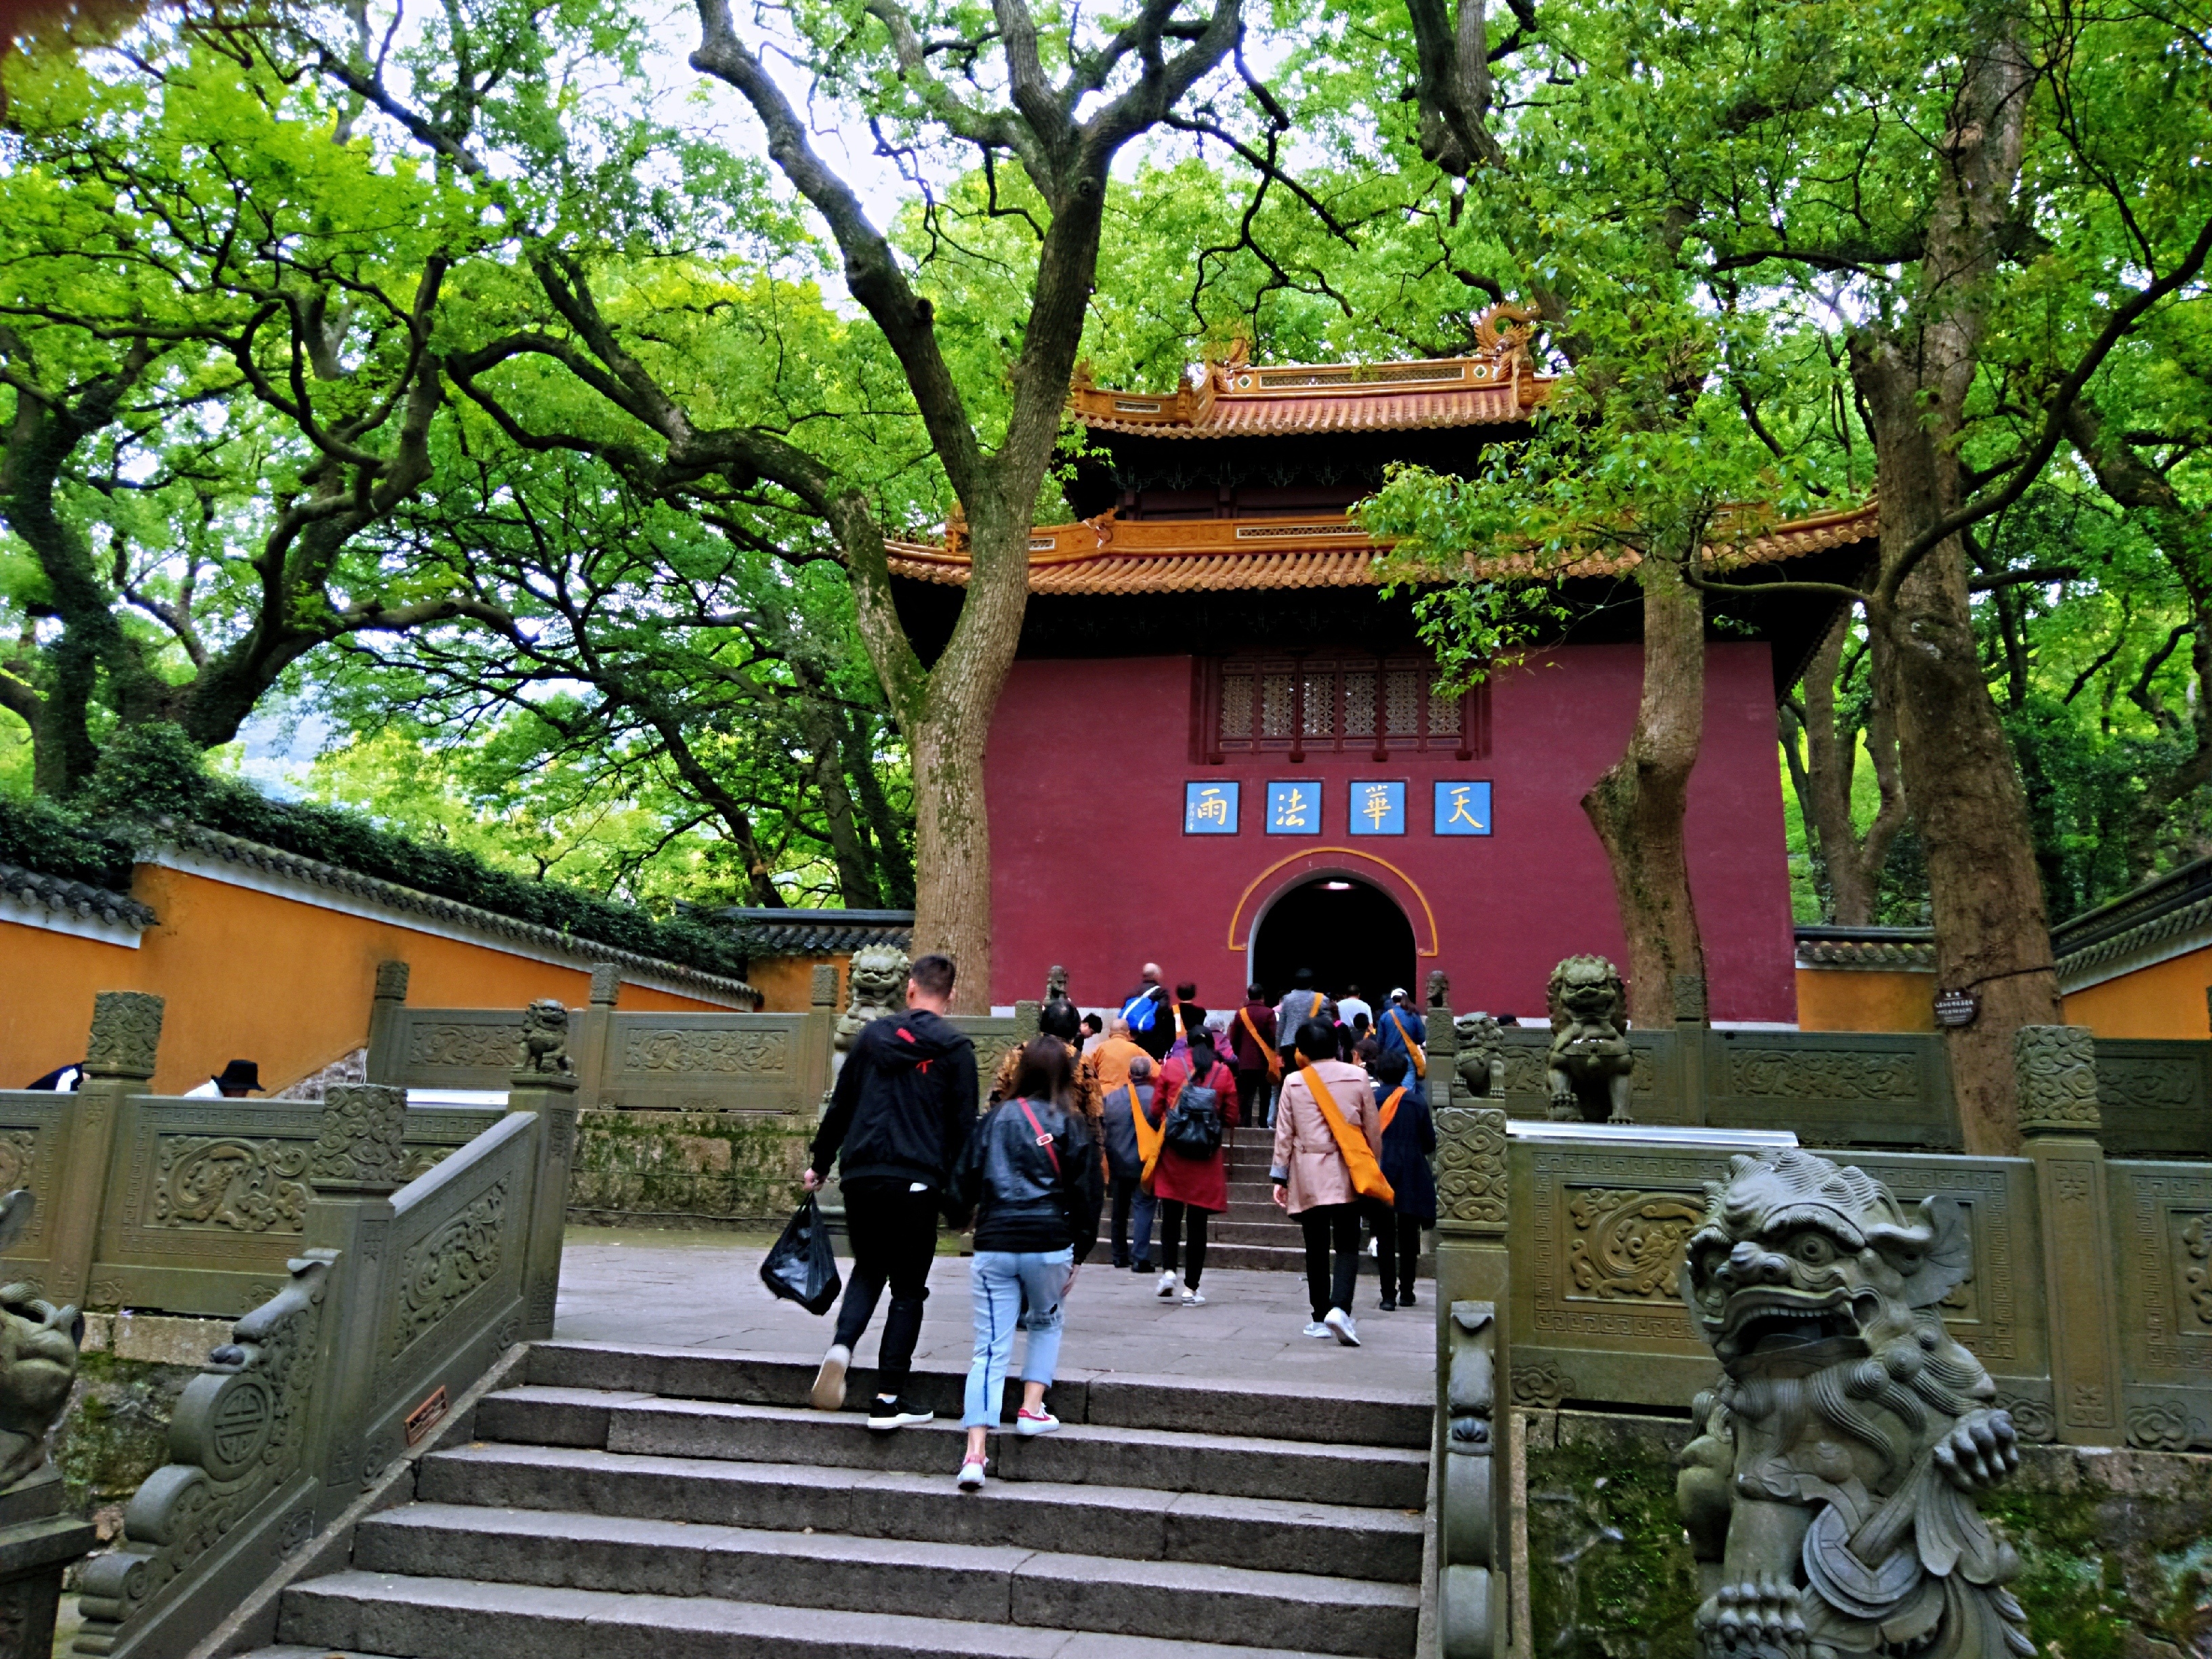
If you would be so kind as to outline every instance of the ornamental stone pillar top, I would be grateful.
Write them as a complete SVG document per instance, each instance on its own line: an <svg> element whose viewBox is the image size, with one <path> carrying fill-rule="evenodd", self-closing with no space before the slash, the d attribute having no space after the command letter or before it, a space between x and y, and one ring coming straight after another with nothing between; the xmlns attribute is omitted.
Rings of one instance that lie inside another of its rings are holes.
<svg viewBox="0 0 2212 1659"><path fill-rule="evenodd" d="M84 1069L91 1079L149 1079L155 1073L165 1003L160 996L138 992L112 991L96 994Z"/></svg>
<svg viewBox="0 0 2212 1659"><path fill-rule="evenodd" d="M380 1000L404 1003L407 999L411 967L407 961L393 959L381 962L376 967L374 997Z"/></svg>
<svg viewBox="0 0 2212 1659"><path fill-rule="evenodd" d="M384 1084L331 1085L325 1093L320 1133L311 1154L307 1176L309 1185L319 1194L370 1195L390 1193L401 1186L406 1097L404 1089Z"/></svg>
<svg viewBox="0 0 2212 1659"><path fill-rule="evenodd" d="M600 963L592 968L589 999L592 1006L611 1008L616 1005L622 981L621 970L617 963Z"/></svg>
<svg viewBox="0 0 2212 1659"><path fill-rule="evenodd" d="M2094 1031L2088 1027L2067 1025L2023 1025L2014 1031L2014 1053L2019 1122L2024 1136L2064 1135L2094 1138L2102 1126L2096 1079Z"/></svg>

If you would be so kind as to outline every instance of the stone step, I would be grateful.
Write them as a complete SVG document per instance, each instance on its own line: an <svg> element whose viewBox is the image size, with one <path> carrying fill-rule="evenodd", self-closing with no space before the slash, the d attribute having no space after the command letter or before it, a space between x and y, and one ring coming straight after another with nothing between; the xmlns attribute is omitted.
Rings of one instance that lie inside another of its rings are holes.
<svg viewBox="0 0 2212 1659"><path fill-rule="evenodd" d="M1186 1376L1158 1376L1064 1370L1049 1395L1053 1409L1065 1425L1118 1429L1170 1429L1237 1436L1260 1426L1273 1439L1400 1448L1425 1453L1431 1444L1433 1400L1427 1390L1304 1381L1293 1394ZM806 1402L820 1355L752 1355L676 1347L553 1341L532 1346L523 1380L530 1384L696 1400L797 1407ZM951 1416L962 1411L966 1372L922 1369L913 1373L907 1393L919 1406ZM872 1372L855 1368L848 1379L848 1398L858 1409L873 1386ZM1009 1398L1018 1399L1018 1386L1009 1383Z"/></svg>
<svg viewBox="0 0 2212 1659"><path fill-rule="evenodd" d="M478 1437L539 1445L584 1446L644 1455L940 1474L957 1468L962 1433L956 1417L883 1435L872 1434L857 1413L527 1385L488 1396L477 1408ZM1332 1501L1363 1506L1420 1509L1425 1503L1427 1453L1404 1449L1074 1424L1036 1439L1000 1436L996 1471L1003 1480L1103 1484L1235 1497L1298 1499L1327 1493Z"/></svg>
<svg viewBox="0 0 2212 1659"><path fill-rule="evenodd" d="M529 1655L530 1659L708 1659L741 1652L750 1659L1250 1659L1254 1648L1018 1626L786 1607L714 1599L498 1584L460 1579L347 1571L295 1586L285 1593L279 1636L321 1650L354 1649L428 1659L484 1659L484 1656Z"/></svg>
<svg viewBox="0 0 2212 1659"><path fill-rule="evenodd" d="M1261 1244L1303 1249L1303 1231L1296 1222L1277 1212L1270 1218L1217 1217L1208 1223L1209 1260L1216 1244Z"/></svg>
<svg viewBox="0 0 2212 1659"><path fill-rule="evenodd" d="M750 1527L892 1540L1106 1554L1127 1562L1203 1565L1266 1572L1299 1572L1322 1562L1341 1577L1414 1584L1420 1576L1424 1521L1415 1510L1035 1480L991 1482L981 1501L956 1501L950 1463L923 1472L841 1469L832 1477L805 1466L627 1455L592 1449L480 1443L434 1454L419 1468L418 1498L427 1504Z"/></svg>
<svg viewBox="0 0 2212 1659"><path fill-rule="evenodd" d="M993 1546L898 1540L543 1511L520 1513L417 1503L362 1523L353 1563L358 1571L570 1589L759 1602L872 1613L1279 1647L1295 1640L1316 1650L1343 1655L1408 1652L1414 1639L1419 1589L1324 1577ZM963 1498L946 1483L939 1492L941 1504L988 1504L994 1493Z"/></svg>

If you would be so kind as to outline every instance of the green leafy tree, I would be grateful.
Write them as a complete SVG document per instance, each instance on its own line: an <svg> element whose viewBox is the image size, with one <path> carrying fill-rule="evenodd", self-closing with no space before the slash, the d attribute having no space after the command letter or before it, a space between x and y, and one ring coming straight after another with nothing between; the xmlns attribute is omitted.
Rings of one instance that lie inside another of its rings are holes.
<svg viewBox="0 0 2212 1659"><path fill-rule="evenodd" d="M282 80L254 55L164 24L140 31L129 61L99 64L59 51L12 58L8 69L18 154L0 180L10 249L0 280L0 623L15 639L0 660L0 702L29 727L38 788L66 796L90 778L106 726L173 722L204 749L225 743L286 669L319 645L366 631L395 632L458 614L459 602L406 568L365 556L358 537L424 486L442 393L437 349L447 271L485 240L481 204L354 137L351 109L313 82Z"/></svg>

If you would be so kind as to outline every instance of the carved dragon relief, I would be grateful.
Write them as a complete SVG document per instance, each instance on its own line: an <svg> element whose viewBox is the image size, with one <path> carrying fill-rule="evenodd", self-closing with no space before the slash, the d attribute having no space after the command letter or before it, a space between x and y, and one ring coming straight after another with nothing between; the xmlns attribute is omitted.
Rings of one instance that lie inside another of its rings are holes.
<svg viewBox="0 0 2212 1659"><path fill-rule="evenodd" d="M1698 1644L1710 1659L1841 1659L1876 1653L1936 1659L2030 1659L2021 1608L2005 1586L2020 1571L2014 1551L1979 1515L1972 1499L2018 1468L2017 1435L1985 1370L1944 1331L1938 1304L1972 1273L1972 1249L1959 1206L1940 1194L1908 1211L1864 1172L1794 1149L1732 1159L1729 1181L1714 1186L1680 1273L1681 1294L1725 1375L1692 1409L1700 1433L1682 1452L1677 1501L1711 1593L1696 1614Z"/></svg>

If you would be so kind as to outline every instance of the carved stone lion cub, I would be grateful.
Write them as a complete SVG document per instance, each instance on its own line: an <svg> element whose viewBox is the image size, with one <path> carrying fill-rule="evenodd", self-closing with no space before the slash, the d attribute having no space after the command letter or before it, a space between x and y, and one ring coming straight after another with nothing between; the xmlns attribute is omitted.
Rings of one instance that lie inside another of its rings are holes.
<svg viewBox="0 0 2212 1659"><path fill-rule="evenodd" d="M1677 1499L1711 1593L1695 1616L1699 1650L1710 1659L1844 1659L1909 1654L1912 1659L2029 1659L2022 1610L2004 1585L2020 1571L2014 1551L1978 1513L1972 1499L2019 1467L2015 1433L1981 1364L1947 1334L1936 1305L1971 1273L1971 1248L1960 1206L1938 1195L1906 1212L1885 1186L1858 1170L1793 1149L1733 1159L1730 1180L1710 1187L1706 1216L1688 1241L1680 1291L1726 1376L1692 1406L1699 1435L1682 1452Z"/></svg>

